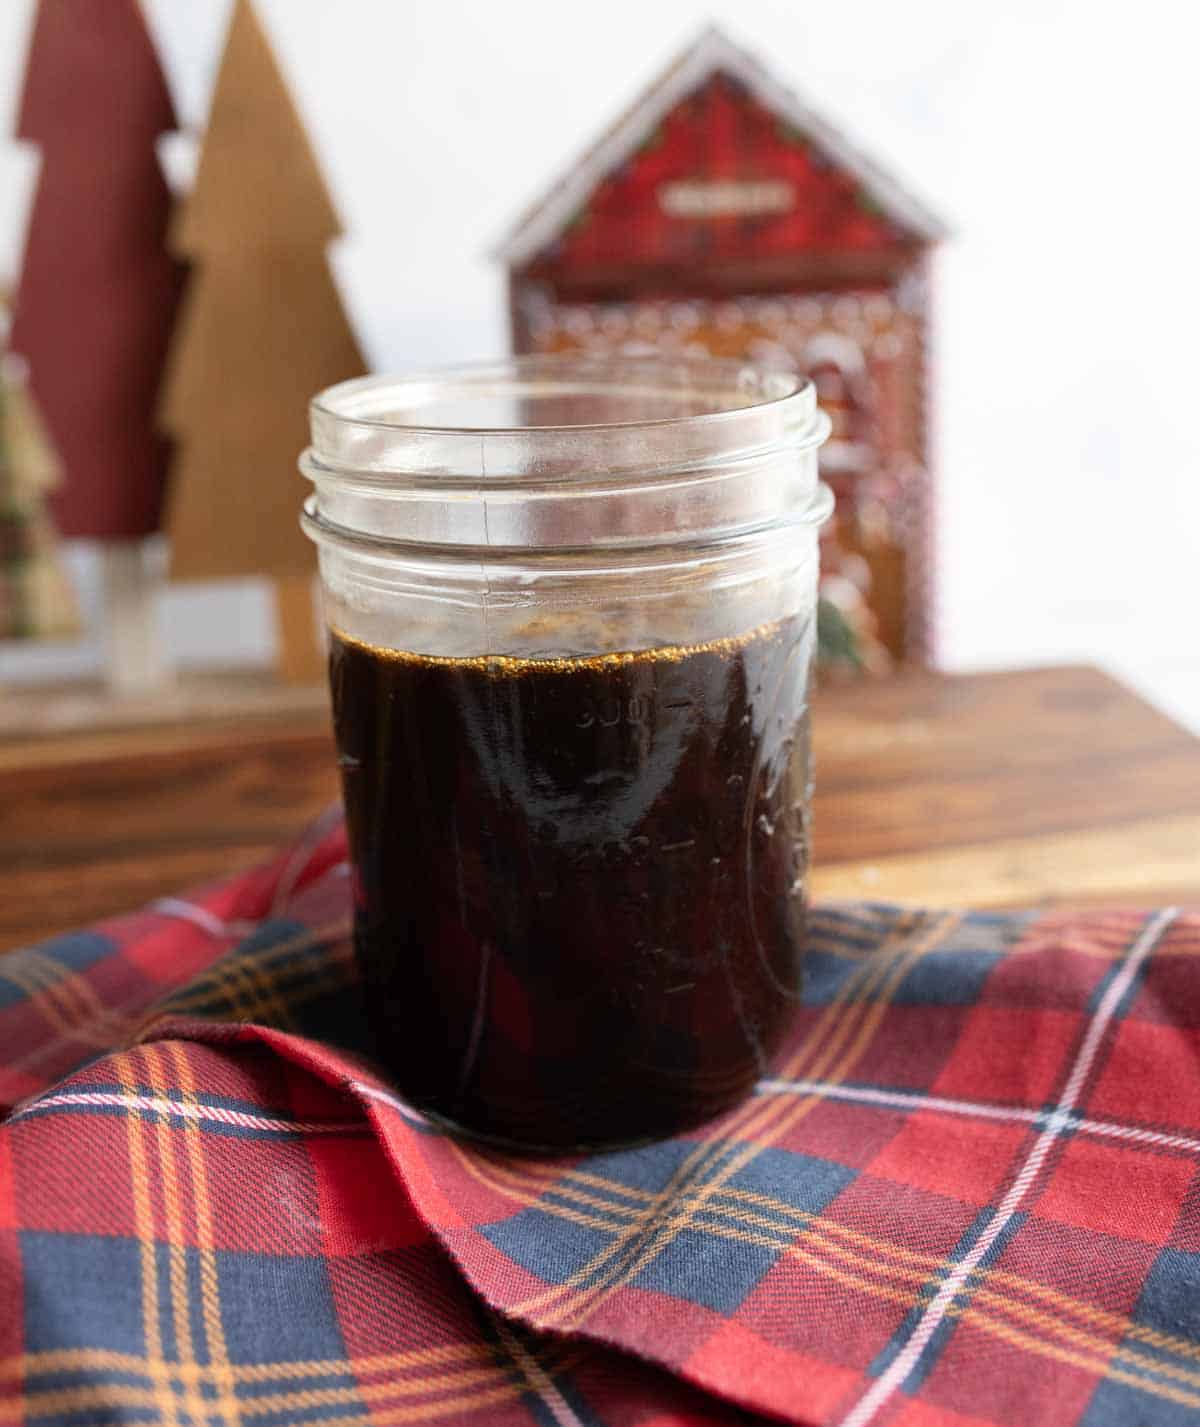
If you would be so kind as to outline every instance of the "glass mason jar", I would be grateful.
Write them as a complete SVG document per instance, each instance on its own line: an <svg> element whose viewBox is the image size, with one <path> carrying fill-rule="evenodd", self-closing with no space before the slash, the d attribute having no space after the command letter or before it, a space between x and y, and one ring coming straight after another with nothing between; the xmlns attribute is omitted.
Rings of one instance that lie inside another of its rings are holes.
<svg viewBox="0 0 1200 1427"><path fill-rule="evenodd" d="M832 500L818 479L816 450L829 428L807 379L735 362L542 356L415 377L353 380L318 395L311 405L312 444L300 466L314 486L302 522L317 545L331 643L330 680L354 874L355 939L378 1056L410 1103L460 1129L510 1144L555 1148L625 1143L676 1131L734 1104L769 1069L798 1001L804 940L810 775L806 693L815 640L818 533Z"/></svg>

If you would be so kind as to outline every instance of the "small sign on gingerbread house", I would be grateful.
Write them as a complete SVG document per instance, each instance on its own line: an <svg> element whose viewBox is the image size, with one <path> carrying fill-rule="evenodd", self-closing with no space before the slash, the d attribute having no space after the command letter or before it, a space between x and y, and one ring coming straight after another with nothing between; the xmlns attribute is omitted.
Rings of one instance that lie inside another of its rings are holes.
<svg viewBox="0 0 1200 1427"><path fill-rule="evenodd" d="M787 363L812 375L835 426L821 466L839 501L823 550L825 608L833 625L829 648L845 665L878 670L931 659L930 582L931 506L926 414L929 256L946 229L934 215L723 34L710 28L516 224L496 253L508 268L512 338L517 352L564 351L705 354Z"/></svg>

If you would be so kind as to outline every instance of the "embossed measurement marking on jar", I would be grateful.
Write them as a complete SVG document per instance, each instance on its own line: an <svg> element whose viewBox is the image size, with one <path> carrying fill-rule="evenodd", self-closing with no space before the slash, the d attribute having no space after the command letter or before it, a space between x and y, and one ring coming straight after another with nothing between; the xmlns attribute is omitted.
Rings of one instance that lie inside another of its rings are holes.
<svg viewBox="0 0 1200 1427"><path fill-rule="evenodd" d="M594 706L582 710L577 719L577 727L585 729L597 724L607 728L615 727L623 723L634 725L644 724L650 716L650 704L648 699L635 695L626 700L614 698L602 700Z"/></svg>

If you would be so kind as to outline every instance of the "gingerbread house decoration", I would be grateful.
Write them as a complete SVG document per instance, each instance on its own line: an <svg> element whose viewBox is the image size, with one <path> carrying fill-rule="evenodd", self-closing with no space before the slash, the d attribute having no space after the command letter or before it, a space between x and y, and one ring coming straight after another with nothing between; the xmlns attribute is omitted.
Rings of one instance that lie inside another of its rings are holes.
<svg viewBox="0 0 1200 1427"><path fill-rule="evenodd" d="M495 254L508 268L512 337L515 350L705 354L787 363L811 374L835 426L821 463L839 501L823 554L825 599L844 614L855 664L881 669L931 658L929 566L931 511L926 406L930 251L947 231L936 217L722 33L709 29L516 224Z"/></svg>

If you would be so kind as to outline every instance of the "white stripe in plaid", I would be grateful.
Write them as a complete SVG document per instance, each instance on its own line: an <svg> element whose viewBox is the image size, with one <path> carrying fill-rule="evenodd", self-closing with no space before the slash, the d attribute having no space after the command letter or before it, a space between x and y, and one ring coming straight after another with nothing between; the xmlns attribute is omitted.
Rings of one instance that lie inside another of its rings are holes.
<svg viewBox="0 0 1200 1427"><path fill-rule="evenodd" d="M756 1086L757 1093L810 1095L907 1111L922 1110L1004 1121L1047 1125L1057 1112L940 1097L920 1092L903 1091L866 1086L842 1085L812 1080L765 1079ZM1072 1112L1067 1123L1074 1133L1121 1139L1200 1155L1200 1140L1140 1127L1081 1117Z"/></svg>
<svg viewBox="0 0 1200 1427"><path fill-rule="evenodd" d="M1125 961L1108 986L1088 1028L1061 1097L1031 1151L981 1235L946 1278L920 1318L906 1344L842 1422L841 1427L865 1427L909 1375L960 1291L1010 1222L1037 1177L1056 1138L1073 1126L1072 1111L1088 1076L1105 1031L1140 968L1178 914L1178 908L1167 908L1155 914L1146 924Z"/></svg>
<svg viewBox="0 0 1200 1427"><path fill-rule="evenodd" d="M133 1093L77 1091L46 1096L12 1113L8 1123L57 1111L87 1108L112 1108L130 1111L142 1111L256 1131L298 1134L347 1133L360 1134L369 1132L367 1125L351 1122L317 1122L287 1119L243 1112L225 1107Z"/></svg>

